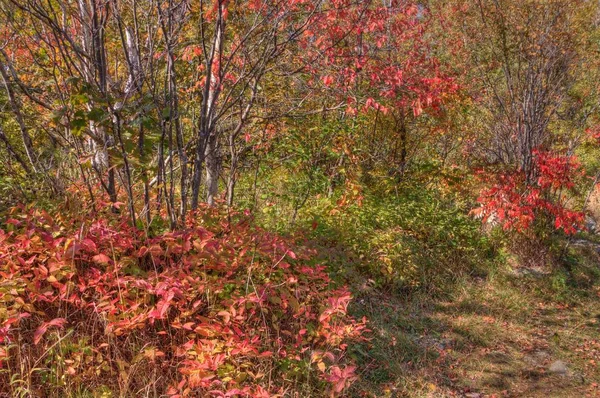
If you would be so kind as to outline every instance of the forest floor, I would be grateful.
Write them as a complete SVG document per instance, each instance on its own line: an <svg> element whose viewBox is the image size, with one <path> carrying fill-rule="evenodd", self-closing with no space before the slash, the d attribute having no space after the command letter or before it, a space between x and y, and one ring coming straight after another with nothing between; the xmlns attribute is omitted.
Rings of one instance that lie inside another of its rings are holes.
<svg viewBox="0 0 600 398"><path fill-rule="evenodd" d="M568 278L563 271L517 268L509 266L494 271L484 278L468 278L452 289L453 293L437 299L425 294L402 298L373 289L357 294L355 313L370 319L373 334L369 344L354 349L363 362L361 380L354 385L352 395L374 397L467 397L472 398L495 397L600 397L600 288L596 282L600 264L596 253L588 264L580 267Z"/></svg>

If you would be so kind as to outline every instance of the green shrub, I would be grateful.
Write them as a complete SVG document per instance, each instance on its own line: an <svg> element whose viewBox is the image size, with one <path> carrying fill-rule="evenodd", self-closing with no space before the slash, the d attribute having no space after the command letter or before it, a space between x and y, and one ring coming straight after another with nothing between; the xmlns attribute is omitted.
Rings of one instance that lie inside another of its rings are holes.
<svg viewBox="0 0 600 398"><path fill-rule="evenodd" d="M318 200L305 210L303 217L313 238L318 244L329 247L330 251L323 251L342 273L352 275L356 269L360 278L368 277L380 284L402 288L443 288L442 281L453 281L464 274L480 274L485 272L492 262L494 255L493 246L487 237L481 233L480 224L468 216L466 210L443 198L437 192L416 189L397 196L383 197L366 193L361 203L356 202L341 208L332 200L323 198Z"/></svg>

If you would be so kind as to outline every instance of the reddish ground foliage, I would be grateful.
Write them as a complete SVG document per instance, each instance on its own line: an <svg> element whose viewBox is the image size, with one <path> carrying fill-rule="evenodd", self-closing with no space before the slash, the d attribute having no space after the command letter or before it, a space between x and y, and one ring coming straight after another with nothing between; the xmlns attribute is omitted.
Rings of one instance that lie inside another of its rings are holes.
<svg viewBox="0 0 600 398"><path fill-rule="evenodd" d="M176 232L161 232L152 237L111 215L78 222L39 210L20 207L15 209L0 230L0 355L0 391L13 392L11 379L21 379L34 394L59 395L71 385L84 386L91 391L101 387L134 395L148 387L171 396L276 396L304 388L318 388L333 395L341 393L356 377L353 366L346 353L347 343L360 338L365 329L365 320L355 321L346 312L351 295L344 287L333 288L324 266L312 263L308 250L294 248L286 239L255 227L247 214L225 214L219 210L205 209L188 219L187 226Z"/></svg>

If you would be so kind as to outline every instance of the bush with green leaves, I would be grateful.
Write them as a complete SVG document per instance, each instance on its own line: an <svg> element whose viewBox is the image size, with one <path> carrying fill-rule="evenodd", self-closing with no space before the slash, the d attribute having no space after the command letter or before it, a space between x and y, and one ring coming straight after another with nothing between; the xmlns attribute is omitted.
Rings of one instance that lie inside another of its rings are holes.
<svg viewBox="0 0 600 398"><path fill-rule="evenodd" d="M306 209L303 217L310 225L311 234L319 245L329 246L329 251L323 250L346 276L353 274L355 269L359 271L359 278L369 277L381 285L412 289L419 288L433 289L443 288L442 283L447 283L467 274L484 274L494 261L494 246L488 237L482 233L480 223L468 216L466 211L432 190L408 190L397 196L383 197L366 193L361 203L356 202L342 208L332 200L323 198L315 201L312 207Z"/></svg>

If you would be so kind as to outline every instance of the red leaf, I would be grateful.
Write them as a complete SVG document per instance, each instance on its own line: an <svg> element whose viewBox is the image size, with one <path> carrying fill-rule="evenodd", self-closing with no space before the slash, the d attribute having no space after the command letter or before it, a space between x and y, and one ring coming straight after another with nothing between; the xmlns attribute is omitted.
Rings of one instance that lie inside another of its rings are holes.
<svg viewBox="0 0 600 398"><path fill-rule="evenodd" d="M108 264L112 261L111 260L107 255L100 253L102 254L100 254L93 256L92 260L97 263L102 264Z"/></svg>
<svg viewBox="0 0 600 398"><path fill-rule="evenodd" d="M62 328L66 322L67 321L63 318L57 318L48 322L44 322L34 333L33 340L34 345L38 344L42 337L46 332L48 328L52 326L60 328Z"/></svg>
<svg viewBox="0 0 600 398"><path fill-rule="evenodd" d="M222 316L225 324L228 324L230 320L231 316L232 315L228 312L223 310L217 313L219 314L216 315Z"/></svg>

